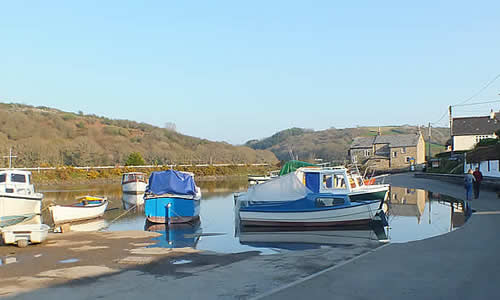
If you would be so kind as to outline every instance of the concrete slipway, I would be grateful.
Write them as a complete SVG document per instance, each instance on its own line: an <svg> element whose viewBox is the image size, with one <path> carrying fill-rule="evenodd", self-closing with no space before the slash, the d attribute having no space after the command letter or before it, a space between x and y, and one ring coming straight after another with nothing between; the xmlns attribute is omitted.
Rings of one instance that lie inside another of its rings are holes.
<svg viewBox="0 0 500 300"><path fill-rule="evenodd" d="M4 294L20 299L147 299L312 299L496 299L500 296L500 201L493 192L482 191L481 197L472 204L476 212L463 227L448 234L424 240L402 244L389 244L382 247L379 243L369 242L352 247L336 248L324 248L302 251L286 251L272 255L259 255L253 252L234 254L194 253L182 257L189 264L172 264L172 257L163 257L146 264L123 268L102 267L97 263L92 266L82 265L51 270L54 276L78 272L77 268L105 268L105 272L82 278L72 276L70 281L60 282L36 289ZM428 179L414 178L411 173L390 176L393 185L425 189L460 198L464 196L464 189L460 186ZM31 283L45 279L46 272L29 276Z"/></svg>

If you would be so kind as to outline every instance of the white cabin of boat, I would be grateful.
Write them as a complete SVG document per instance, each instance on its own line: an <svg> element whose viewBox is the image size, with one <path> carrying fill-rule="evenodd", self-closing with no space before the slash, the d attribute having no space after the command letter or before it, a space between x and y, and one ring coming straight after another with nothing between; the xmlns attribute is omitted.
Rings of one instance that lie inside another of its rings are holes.
<svg viewBox="0 0 500 300"><path fill-rule="evenodd" d="M121 184L126 184L132 182L142 182L147 183L146 174L141 172L129 172L123 174Z"/></svg>
<svg viewBox="0 0 500 300"><path fill-rule="evenodd" d="M122 191L126 194L142 194L146 191L147 181L146 174L141 172L127 172L129 173L124 173L122 176Z"/></svg>
<svg viewBox="0 0 500 300"><path fill-rule="evenodd" d="M35 195L34 185L32 183L32 177L31 172L27 171L19 170L6 170L4 171L0 171L0 193L5 193L23 195Z"/></svg>
<svg viewBox="0 0 500 300"><path fill-rule="evenodd" d="M41 213L41 203L43 198L43 194L35 192L34 186L32 180L31 172L27 171L11 169L0 171L0 217L13 216L36 215Z"/></svg>
<svg viewBox="0 0 500 300"><path fill-rule="evenodd" d="M358 178L351 176L346 168L324 167L313 168L307 167L305 168L299 168L296 172L298 177L312 192L319 193L348 194L359 187L363 186L363 181L361 177Z"/></svg>

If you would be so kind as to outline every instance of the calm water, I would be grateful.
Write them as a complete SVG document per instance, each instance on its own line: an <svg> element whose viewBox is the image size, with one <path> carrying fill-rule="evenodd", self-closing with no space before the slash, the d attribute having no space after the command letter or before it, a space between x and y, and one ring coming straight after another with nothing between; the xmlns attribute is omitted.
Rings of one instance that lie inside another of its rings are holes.
<svg viewBox="0 0 500 300"><path fill-rule="evenodd" d="M200 206L200 222L192 225L179 224L167 228L163 225L152 225L146 224L142 207L133 208L126 213L138 196L132 195L122 195L120 184L96 185L86 185L38 188L45 195L44 203L70 204L74 202L75 197L85 195L107 196L110 202L104 218L72 226L72 230L86 231L99 230L117 231L124 230L144 230L160 232L162 236L155 238L158 242L156 247L167 247L171 248L188 247L222 253L231 253L257 250L266 255L287 250L295 250L325 247L343 247L386 242L399 243L423 239L446 233L463 225L466 220L460 202L452 198L422 190L392 187L387 203L388 227L375 229L363 228L355 228L339 230L316 230L300 231L291 229L280 231L276 229L240 230L235 220L233 193L245 191L247 187L245 179L238 181L223 181L199 182L203 195ZM45 223L50 223L50 216L44 214Z"/></svg>

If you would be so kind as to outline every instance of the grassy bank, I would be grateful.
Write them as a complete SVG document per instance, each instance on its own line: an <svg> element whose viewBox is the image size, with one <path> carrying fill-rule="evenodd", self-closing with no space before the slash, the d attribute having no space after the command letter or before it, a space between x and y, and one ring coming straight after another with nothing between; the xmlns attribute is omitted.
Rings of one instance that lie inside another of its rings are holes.
<svg viewBox="0 0 500 300"><path fill-rule="evenodd" d="M72 167L63 167L53 170L45 170L38 172L33 172L33 179L36 184L50 185L51 184L71 184L95 182L116 182L120 180L123 173L132 172L142 172L148 175L154 171L158 171L167 170L167 168L137 168L131 167L107 169L92 169L88 170L80 169L76 169ZM249 165L245 166L212 166L196 167L192 166L182 167L176 167L175 170L193 172L198 180L216 180L220 178L224 178L234 176L246 176L249 174L265 174L270 171L279 168L278 166L254 166Z"/></svg>

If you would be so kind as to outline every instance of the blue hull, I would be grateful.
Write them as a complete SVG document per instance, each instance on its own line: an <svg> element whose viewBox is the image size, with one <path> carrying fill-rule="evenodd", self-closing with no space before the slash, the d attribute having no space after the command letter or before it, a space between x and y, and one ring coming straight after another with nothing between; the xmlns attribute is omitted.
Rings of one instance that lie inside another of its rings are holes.
<svg viewBox="0 0 500 300"><path fill-rule="evenodd" d="M145 214L148 221L155 223L184 223L199 219L200 205L200 200L169 197L155 197L151 198L145 198Z"/></svg>

